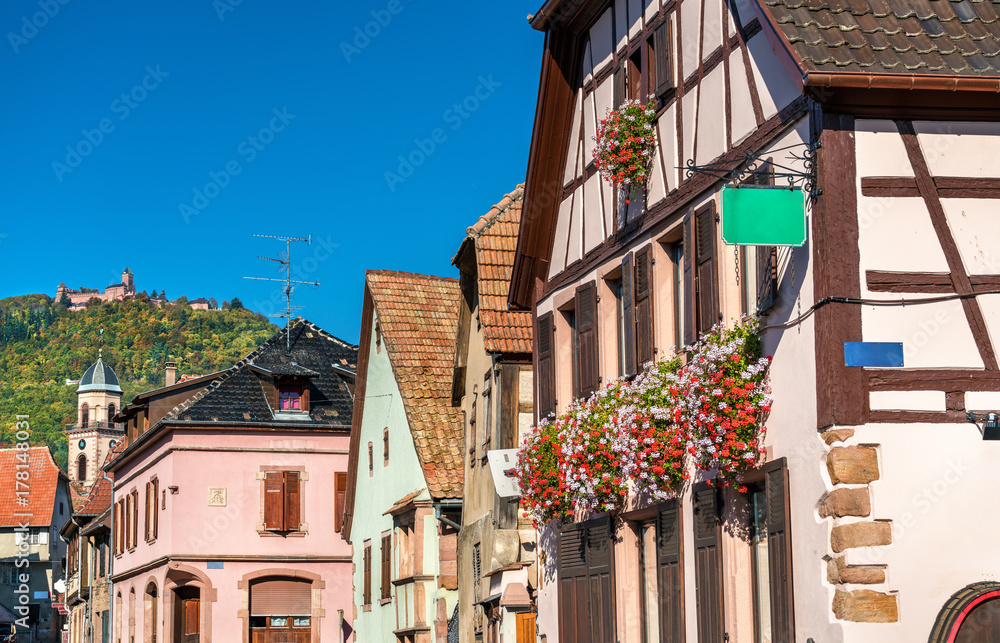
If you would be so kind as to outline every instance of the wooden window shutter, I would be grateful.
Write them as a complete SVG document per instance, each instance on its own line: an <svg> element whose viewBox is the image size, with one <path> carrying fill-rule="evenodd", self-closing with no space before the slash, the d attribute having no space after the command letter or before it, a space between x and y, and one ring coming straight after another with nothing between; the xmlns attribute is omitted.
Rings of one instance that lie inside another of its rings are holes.
<svg viewBox="0 0 1000 643"><path fill-rule="evenodd" d="M344 519L344 513L346 509L347 477L347 472L338 472L335 476L335 515L334 520L336 533L340 533L343 527Z"/></svg>
<svg viewBox="0 0 1000 643"><path fill-rule="evenodd" d="M589 630L594 641L614 641L614 628L611 579L612 573L610 519L604 518L593 523L587 528L586 541L588 582L590 591L588 610L589 618Z"/></svg>
<svg viewBox="0 0 1000 643"><path fill-rule="evenodd" d="M555 380L553 346L554 342L553 333L553 314L549 312L538 317L537 351L538 369L537 376L538 398L538 415L540 419L545 418L554 413L556 408L555 391Z"/></svg>
<svg viewBox="0 0 1000 643"><path fill-rule="evenodd" d="M159 497L159 487L158 478L152 481L152 500L151 505L153 521L152 534L152 538L155 539L158 537L158 514L159 514L157 501Z"/></svg>
<svg viewBox="0 0 1000 643"><path fill-rule="evenodd" d="M559 619L560 641L590 641L588 634L588 611L587 602L589 585L587 577L587 566L585 544L585 530L580 524L563 527L560 532L558 545Z"/></svg>
<svg viewBox="0 0 1000 643"><path fill-rule="evenodd" d="M613 91L614 109L617 109L625 101L627 89L626 80L626 64L619 63L614 69L613 76Z"/></svg>
<svg viewBox="0 0 1000 643"><path fill-rule="evenodd" d="M690 346L696 342L698 338L696 323L696 292L694 262L694 215L688 215L683 226L683 244L684 256L683 281L684 299L682 309L683 341L685 345Z"/></svg>
<svg viewBox="0 0 1000 643"><path fill-rule="evenodd" d="M371 584L372 560L371 543L367 542L364 546L363 560L364 570L363 597L363 605L371 605Z"/></svg>
<svg viewBox="0 0 1000 643"><path fill-rule="evenodd" d="M307 580L282 578L255 582L251 585L249 599L251 616L279 616L296 615L300 616L311 615L312 611L311 600L312 584Z"/></svg>
<svg viewBox="0 0 1000 643"><path fill-rule="evenodd" d="M653 37L654 45L654 53L655 93L660 96L671 88L672 84L671 80L672 74L670 52L669 20L664 20L654 31Z"/></svg>
<svg viewBox="0 0 1000 643"><path fill-rule="evenodd" d="M671 500L661 507L658 513L656 526L657 542L657 571L659 607L660 641L683 641L684 634L683 570L681 552L681 537L682 531L680 506L676 500Z"/></svg>
<svg viewBox="0 0 1000 643"><path fill-rule="evenodd" d="M300 510L300 473L297 471L283 471L284 483L284 511L283 530L290 531L298 530L301 521Z"/></svg>
<svg viewBox="0 0 1000 643"><path fill-rule="evenodd" d="M519 389L521 368L519 364L503 364L501 368L500 383L500 412L497 419L498 423L498 448L503 449L518 448Z"/></svg>
<svg viewBox="0 0 1000 643"><path fill-rule="evenodd" d="M381 599L389 599L391 596L391 534L382 535L381 548Z"/></svg>
<svg viewBox="0 0 1000 643"><path fill-rule="evenodd" d="M703 333L711 329L718 321L718 308L716 290L714 254L715 244L715 209L713 203L696 212L695 219L696 230L697 292L697 313L698 319L697 328L699 333Z"/></svg>
<svg viewBox="0 0 1000 643"><path fill-rule="evenodd" d="M723 640L723 614L720 553L718 539L719 524L718 520L717 489L704 483L695 487L694 494L694 529L696 589L696 607L698 626L698 643L716 643Z"/></svg>
<svg viewBox="0 0 1000 643"><path fill-rule="evenodd" d="M783 458L766 465L765 470L765 491L767 511L766 521L768 546L772 641L794 641L794 622L792 592L792 569L788 488L788 472Z"/></svg>
<svg viewBox="0 0 1000 643"><path fill-rule="evenodd" d="M597 323L597 297L596 284L592 282L579 287L576 292L576 328L575 332L578 382L577 383L577 395L581 398L589 398L599 387L599 381Z"/></svg>
<svg viewBox="0 0 1000 643"><path fill-rule="evenodd" d="M647 246L635 254L634 298L635 296L636 354L637 368L655 359L653 335L652 286L651 282L652 272L652 257L651 246Z"/></svg>
<svg viewBox="0 0 1000 643"><path fill-rule="evenodd" d="M134 548L137 544L138 540L138 491L134 489L131 492L130 496L132 500L131 534L131 544Z"/></svg>
<svg viewBox="0 0 1000 643"><path fill-rule="evenodd" d="M283 530L283 513L282 472L266 472L265 477L264 522L265 529L270 530Z"/></svg>
<svg viewBox="0 0 1000 643"><path fill-rule="evenodd" d="M627 253L622 259L622 301L623 319L622 323L623 331L622 343L624 376L631 376L636 374L635 334L633 257L631 253Z"/></svg>

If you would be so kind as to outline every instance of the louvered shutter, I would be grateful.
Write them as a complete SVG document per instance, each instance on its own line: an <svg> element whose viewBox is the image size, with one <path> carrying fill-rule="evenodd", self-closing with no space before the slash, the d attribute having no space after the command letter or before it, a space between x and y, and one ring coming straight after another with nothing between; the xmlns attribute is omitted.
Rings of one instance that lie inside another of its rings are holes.
<svg viewBox="0 0 1000 643"><path fill-rule="evenodd" d="M589 603L588 607L590 640L596 643L614 643L612 592L611 574L612 570L611 559L612 545L610 531L610 520L604 518L589 526L586 533L586 543L589 596Z"/></svg>
<svg viewBox="0 0 1000 643"><path fill-rule="evenodd" d="M715 246L715 213L714 203L697 211L696 216L697 302L697 311L698 319L697 328L699 333L704 333L713 327L719 320L716 293L714 252Z"/></svg>
<svg viewBox="0 0 1000 643"><path fill-rule="evenodd" d="M340 533L343 527L344 517L346 506L347 473L343 472L337 472L335 478L335 515L334 520L336 532Z"/></svg>
<svg viewBox="0 0 1000 643"><path fill-rule="evenodd" d="M138 540L138 490L133 489L131 493L132 503L132 520L131 524L132 528L131 535L131 542L133 547L137 546Z"/></svg>
<svg viewBox="0 0 1000 643"><path fill-rule="evenodd" d="M652 259L651 246L647 246L635 254L635 272L634 283L637 368L641 368L645 363L653 361L654 357L652 291L651 279L652 275Z"/></svg>
<svg viewBox="0 0 1000 643"><path fill-rule="evenodd" d="M613 77L613 89L614 109L618 109L625 100L627 91L626 84L626 66L620 63L614 68Z"/></svg>
<svg viewBox="0 0 1000 643"><path fill-rule="evenodd" d="M301 521L300 512L300 474L296 471L287 471L282 473L284 474L284 512L283 529L286 531L298 530Z"/></svg>
<svg viewBox="0 0 1000 643"><path fill-rule="evenodd" d="M698 643L717 643L723 640L723 615L720 554L718 543L717 492L715 487L703 484L696 486L694 493L694 534L696 574L696 609L698 625Z"/></svg>
<svg viewBox="0 0 1000 643"><path fill-rule="evenodd" d="M152 525L150 501L151 489L151 482L147 482L145 485L145 515L144 534L144 538L147 542L151 537L151 529Z"/></svg>
<svg viewBox="0 0 1000 643"><path fill-rule="evenodd" d="M538 327L537 341L538 363L537 383L538 391L538 413L540 419L547 417L555 412L556 405L555 394L553 342L553 316L551 312L539 316L537 321Z"/></svg>
<svg viewBox="0 0 1000 643"><path fill-rule="evenodd" d="M382 536L381 549L381 599L387 599L391 597L391 535L387 534Z"/></svg>
<svg viewBox="0 0 1000 643"><path fill-rule="evenodd" d="M153 523L152 532L152 538L155 539L158 537L158 521L159 507L158 503L159 495L159 487L158 478L152 481L152 504L151 502Z"/></svg>
<svg viewBox="0 0 1000 643"><path fill-rule="evenodd" d="M576 328L575 332L577 367L577 396L581 398L589 398L599 387L598 381L599 373L598 363L597 326L597 302L596 285L592 282L578 288L576 292Z"/></svg>
<svg viewBox="0 0 1000 643"><path fill-rule="evenodd" d="M251 586L249 599L251 616L306 616L311 615L311 595L312 585L310 581L285 579L276 579L257 582Z"/></svg>
<svg viewBox="0 0 1000 643"><path fill-rule="evenodd" d="M765 470L765 490L767 509L766 524L767 530L772 639L776 643L790 642L794 640L794 623L792 593L792 570L788 490L787 486L788 474L784 459L769 463Z"/></svg>
<svg viewBox="0 0 1000 643"><path fill-rule="evenodd" d="M363 605L371 605L371 583L372 561L371 542L365 543L363 555L364 576L363 589Z"/></svg>
<svg viewBox="0 0 1000 643"><path fill-rule="evenodd" d="M624 376L631 376L636 374L635 343L634 289L633 278L633 255L629 253L622 258L622 312L623 317L622 324L622 344L624 372Z"/></svg>
<svg viewBox="0 0 1000 643"><path fill-rule="evenodd" d="M660 96L672 87L671 79L672 75L670 55L669 21L665 19L659 26L655 28L653 37L654 45L655 93Z"/></svg>
<svg viewBox="0 0 1000 643"><path fill-rule="evenodd" d="M283 519L283 495L282 491L283 485L282 472L266 472L265 479L264 522L265 529L270 530L282 530L284 526Z"/></svg>
<svg viewBox="0 0 1000 643"><path fill-rule="evenodd" d="M697 341L696 312L696 293L694 261L694 216L689 214L686 219L683 226L683 241L684 259L683 282L684 298L682 314L683 324L683 343L688 346L692 345Z"/></svg>
<svg viewBox="0 0 1000 643"><path fill-rule="evenodd" d="M587 601L588 594L587 579L587 566L585 544L585 530L579 525L566 526L560 531L558 556L560 641L567 642L588 640Z"/></svg>
<svg viewBox="0 0 1000 643"><path fill-rule="evenodd" d="M681 552L681 512L677 500L671 500L660 508L657 518L657 559L659 606L660 641L682 641L684 636L683 578Z"/></svg>

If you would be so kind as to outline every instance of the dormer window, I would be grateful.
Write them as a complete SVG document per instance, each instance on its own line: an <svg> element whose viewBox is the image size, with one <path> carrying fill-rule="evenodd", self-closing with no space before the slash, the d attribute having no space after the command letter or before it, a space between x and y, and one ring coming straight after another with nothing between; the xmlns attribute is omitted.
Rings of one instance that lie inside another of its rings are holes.
<svg viewBox="0 0 1000 643"><path fill-rule="evenodd" d="M295 387L281 387L278 393L278 408L279 412L300 412L302 409L301 388Z"/></svg>

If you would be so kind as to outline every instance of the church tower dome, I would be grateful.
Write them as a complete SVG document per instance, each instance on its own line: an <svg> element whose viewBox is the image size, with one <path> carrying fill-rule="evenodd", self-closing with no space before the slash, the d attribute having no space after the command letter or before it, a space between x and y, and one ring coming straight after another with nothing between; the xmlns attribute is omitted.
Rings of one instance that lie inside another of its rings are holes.
<svg viewBox="0 0 1000 643"><path fill-rule="evenodd" d="M124 437L124 430L112 420L120 409L123 392L116 374L100 355L97 361L85 370L77 389L78 403L78 422L66 428L69 455L68 464L70 481L88 489L99 476L101 466L112 445Z"/></svg>

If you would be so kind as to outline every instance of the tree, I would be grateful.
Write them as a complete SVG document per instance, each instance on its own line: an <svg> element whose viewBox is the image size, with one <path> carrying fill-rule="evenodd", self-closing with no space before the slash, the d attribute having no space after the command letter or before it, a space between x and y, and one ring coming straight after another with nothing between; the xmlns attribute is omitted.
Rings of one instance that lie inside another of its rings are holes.
<svg viewBox="0 0 1000 643"><path fill-rule="evenodd" d="M70 299L65 291L63 291L59 300L59 304L60 304L68 308L72 304Z"/></svg>
<svg viewBox="0 0 1000 643"><path fill-rule="evenodd" d="M234 297L232 300L230 305L231 309L244 309L244 306L238 297Z"/></svg>
<svg viewBox="0 0 1000 643"><path fill-rule="evenodd" d="M218 301L213 297L209 297L208 300L211 309L213 310L218 309Z"/></svg>
<svg viewBox="0 0 1000 643"><path fill-rule="evenodd" d="M154 299L158 298L157 290L155 289L151 292L150 298Z"/></svg>
<svg viewBox="0 0 1000 643"><path fill-rule="evenodd" d="M231 308L231 304L228 300L224 300L222 303L221 308L223 310L228 310Z"/></svg>

